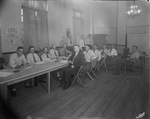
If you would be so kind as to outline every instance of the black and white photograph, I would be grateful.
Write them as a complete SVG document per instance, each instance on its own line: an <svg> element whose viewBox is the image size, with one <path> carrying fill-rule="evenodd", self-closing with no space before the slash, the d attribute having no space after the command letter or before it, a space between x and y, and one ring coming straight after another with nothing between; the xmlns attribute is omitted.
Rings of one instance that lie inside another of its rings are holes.
<svg viewBox="0 0 150 119"><path fill-rule="evenodd" d="M0 119L150 119L150 0L0 0Z"/></svg>

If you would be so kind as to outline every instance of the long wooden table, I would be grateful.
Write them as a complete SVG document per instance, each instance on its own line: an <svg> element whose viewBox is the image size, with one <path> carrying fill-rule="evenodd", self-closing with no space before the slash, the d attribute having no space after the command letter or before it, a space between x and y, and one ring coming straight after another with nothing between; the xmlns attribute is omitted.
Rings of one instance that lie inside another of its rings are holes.
<svg viewBox="0 0 150 119"><path fill-rule="evenodd" d="M68 63L56 62L46 62L42 64L33 64L32 66L28 67L23 67L19 69L19 72L14 73L6 77L0 77L0 87L1 95L6 102L7 102L7 86L20 82L21 82L28 79L33 78L37 76L39 76L43 74L48 74L48 93L50 93L50 72L54 71L58 69L60 69L64 67L68 66ZM15 72L13 71L17 69L5 69L0 71L9 72Z"/></svg>

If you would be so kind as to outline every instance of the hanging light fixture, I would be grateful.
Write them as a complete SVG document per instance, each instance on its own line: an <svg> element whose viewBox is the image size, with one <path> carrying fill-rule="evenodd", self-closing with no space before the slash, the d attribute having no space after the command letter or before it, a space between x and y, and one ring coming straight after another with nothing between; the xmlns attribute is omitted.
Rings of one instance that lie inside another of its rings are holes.
<svg viewBox="0 0 150 119"><path fill-rule="evenodd" d="M135 2L134 0L131 6L130 4L130 8L127 12L128 16L129 15L135 16L140 14L141 12L141 10L138 5L135 4Z"/></svg>

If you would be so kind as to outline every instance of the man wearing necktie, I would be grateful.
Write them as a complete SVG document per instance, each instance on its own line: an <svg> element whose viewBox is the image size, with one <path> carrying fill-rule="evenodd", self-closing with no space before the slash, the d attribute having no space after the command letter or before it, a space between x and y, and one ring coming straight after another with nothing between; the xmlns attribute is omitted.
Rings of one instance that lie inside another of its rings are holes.
<svg viewBox="0 0 150 119"><path fill-rule="evenodd" d="M30 46L29 48L29 52L30 52L27 56L27 61L29 64L33 64L37 62L41 62L40 58L39 58L38 54L35 53L35 51L34 46ZM35 77L34 80L34 86L37 86L38 84L39 77ZM32 82L33 82L33 81L32 80Z"/></svg>
<svg viewBox="0 0 150 119"><path fill-rule="evenodd" d="M48 52L48 48L46 47L44 48L43 49L43 53L41 57L42 61L49 61L50 59L49 53Z"/></svg>
<svg viewBox="0 0 150 119"><path fill-rule="evenodd" d="M56 44L54 44L56 43L52 44L52 48L49 52L50 58L55 59L59 56L58 51L56 49Z"/></svg>
<svg viewBox="0 0 150 119"><path fill-rule="evenodd" d="M63 79L62 79L65 85L63 85L63 89L65 89L69 88L70 85L72 80L71 81L71 76L74 75L76 75L80 67L84 65L85 61L83 52L80 50L79 46L75 45L74 48L74 52L71 56L68 61L69 61L69 66L63 69Z"/></svg>
<svg viewBox="0 0 150 119"><path fill-rule="evenodd" d="M63 46L64 47L60 49L60 56L71 56L72 52L67 49L67 44L64 43Z"/></svg>
<svg viewBox="0 0 150 119"><path fill-rule="evenodd" d="M27 62L30 64L37 62L40 62L41 61L38 55L38 54L35 53L35 51L34 46L30 46L29 48L29 52L30 52L27 56Z"/></svg>

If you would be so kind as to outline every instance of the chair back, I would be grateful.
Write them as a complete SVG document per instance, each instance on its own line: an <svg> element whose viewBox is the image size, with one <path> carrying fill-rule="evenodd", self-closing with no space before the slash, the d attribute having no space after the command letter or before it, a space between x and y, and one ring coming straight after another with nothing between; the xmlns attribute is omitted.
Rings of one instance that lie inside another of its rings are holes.
<svg viewBox="0 0 150 119"><path fill-rule="evenodd" d="M97 59L93 59L91 62L91 69L95 68L97 64L98 59L96 58Z"/></svg>
<svg viewBox="0 0 150 119"><path fill-rule="evenodd" d="M3 64L4 62L5 64L5 59L1 57L0 58L0 69L4 69Z"/></svg>
<svg viewBox="0 0 150 119"><path fill-rule="evenodd" d="M82 69L82 72L81 72L84 77L85 75L89 70L91 66L91 63L85 63Z"/></svg>
<svg viewBox="0 0 150 119"><path fill-rule="evenodd" d="M77 73L78 76L82 71L83 69L83 66L81 66Z"/></svg>

